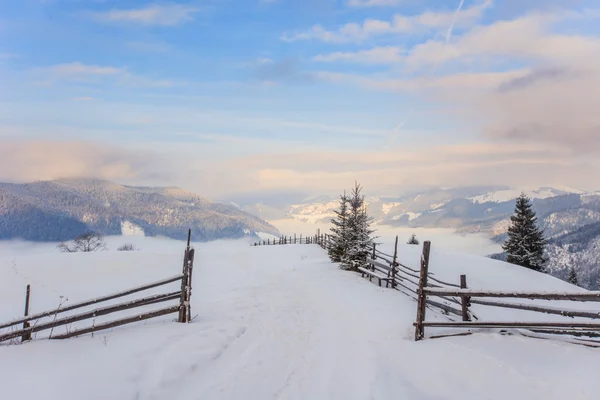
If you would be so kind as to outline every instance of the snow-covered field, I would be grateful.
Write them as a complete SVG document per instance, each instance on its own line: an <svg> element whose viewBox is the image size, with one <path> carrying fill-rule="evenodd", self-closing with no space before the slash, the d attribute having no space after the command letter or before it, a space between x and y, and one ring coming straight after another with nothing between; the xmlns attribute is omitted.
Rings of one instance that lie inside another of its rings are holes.
<svg viewBox="0 0 600 400"><path fill-rule="evenodd" d="M251 247L244 241L222 241L197 245L192 302L193 323L175 324L171 316L64 341L37 340L23 345L0 346L0 391L2 399L118 400L123 399L447 399L597 399L600 392L600 350L553 340L544 340L482 332L467 336L413 342L416 302L401 293L376 286L356 274L341 271L328 261L325 251L314 245ZM20 316L25 285L32 284L32 313L56 307L64 295L71 303L180 273L184 243L150 238L110 238L112 250L124 241L134 241L140 251L79 254L59 254L53 246L16 243L0 244L0 322ZM459 273L467 273L470 288L571 291L576 288L553 278L496 261L438 250L433 242L430 270L442 278L457 282ZM551 320L550 316L508 310L472 307L480 319L524 319ZM402 245L399 259L410 266L417 266L421 247ZM593 309L593 303L581 304L569 307ZM446 318L428 311L428 320ZM427 335L444 331L428 328Z"/></svg>

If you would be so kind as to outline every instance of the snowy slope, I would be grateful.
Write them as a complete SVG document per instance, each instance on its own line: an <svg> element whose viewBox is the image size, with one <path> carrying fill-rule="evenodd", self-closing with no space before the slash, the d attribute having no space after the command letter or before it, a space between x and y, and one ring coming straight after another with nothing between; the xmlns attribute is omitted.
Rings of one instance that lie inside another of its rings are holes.
<svg viewBox="0 0 600 400"><path fill-rule="evenodd" d="M0 387L5 398L80 400L133 399L459 399L596 399L600 384L597 379L600 363L597 350L556 341L548 341L488 333L419 342L412 342L416 303L399 292L381 288L352 273L343 272L329 262L323 250L313 245L250 247L243 241L223 241L195 245L197 250L192 306L195 322L187 325L171 323L169 317L65 341L36 341L18 346L0 346ZM0 245L0 321L20 314L24 284L33 284L32 312L56 306L59 294L68 296L70 302L132 286L179 272L183 243L135 237L138 253L57 254L51 246L32 248L22 244ZM484 258L438 251L434 244L431 260L432 271L445 279L456 280L461 272L467 274L471 288L558 290L574 290L572 286L553 278ZM415 267L421 250L416 246L401 246L400 260ZM532 317L505 310L477 309L476 313L487 318ZM428 319L446 318L428 311Z"/></svg>
<svg viewBox="0 0 600 400"><path fill-rule="evenodd" d="M513 200L520 196L521 193L525 193L530 199L545 199L570 193L579 194L583 194L584 192L580 190L568 188L564 188L559 189L547 187L543 187L538 189L524 190L511 189L489 192L481 195L468 198L474 203L480 203L492 202L499 203Z"/></svg>

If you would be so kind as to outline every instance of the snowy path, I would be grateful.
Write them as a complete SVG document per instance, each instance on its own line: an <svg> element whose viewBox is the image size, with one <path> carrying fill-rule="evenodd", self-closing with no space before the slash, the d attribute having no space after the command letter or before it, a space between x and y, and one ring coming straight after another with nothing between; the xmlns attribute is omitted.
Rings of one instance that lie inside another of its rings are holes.
<svg viewBox="0 0 600 400"><path fill-rule="evenodd" d="M240 253L220 254L212 261L209 254L203 260L202 265L224 265L221 269L203 269L195 289L198 306L209 304L206 314L201 310L195 325L201 326L210 320L225 318L229 325L227 340L214 350L209 362L198 370L193 350L189 358L189 374L175 385L157 386L152 391L140 394L139 399L175 398L180 399L379 399L398 398L426 400L437 399L472 398L558 398L562 395L581 393L583 398L593 398L592 392L564 380L565 373L560 367L554 372L563 377L563 387L557 387L555 374L534 377L529 369L514 367L514 358L532 342L537 350L568 345L489 335L472 346L464 338L414 343L412 326L416 305L403 295L367 283L356 274L344 273L329 263L321 249L311 246L252 249ZM592 352L571 346L563 351L585 354L592 360ZM186 346L196 346L201 354L206 346L201 341L187 341ZM250 263L245 257L257 258ZM461 363L466 357L470 364Z"/></svg>
<svg viewBox="0 0 600 400"><path fill-rule="evenodd" d="M329 262L324 252L315 246L232 247L231 242L198 245L191 312L198 314L193 323L185 325L170 323L170 318L117 329L110 332L63 341L38 341L22 346L0 347L0 385L5 393L21 396L23 387L27 387L25 398L110 400L207 399L407 399L413 400L470 399L596 399L599 391L600 356L597 350L556 342L488 334L413 342L413 322L417 304L401 293L370 284L358 275L341 271ZM139 254L126 256L139 259L139 269L147 271L148 281L166 274L154 264L155 254ZM180 251L163 257L161 263L171 256L174 265L179 265ZM36 265L20 261L24 272L31 274ZM98 265L103 265L110 254L98 255ZM137 282L139 275L130 271L128 275ZM5 277L14 275L9 264ZM32 376L40 384L30 386ZM98 269L97 280L103 278Z"/></svg>
<svg viewBox="0 0 600 400"><path fill-rule="evenodd" d="M218 271L201 271L200 276L208 277L214 273L206 287L206 292L232 293L225 303L215 304L211 313L225 313L234 326L228 342L215 352L212 361L205 370L181 382L175 389L170 386L160 387L143 398L158 399L173 396L178 399L227 398L237 399L246 398L252 392L252 398L269 399L310 398L319 393L319 398L367 399L384 397L393 392L405 398L426 398L396 377L386 347L399 343L399 322L381 309L386 297L380 295L384 290L356 279L355 275L343 274L328 263L320 249L306 246L305 259L291 260L287 266L274 258L289 259L290 254L282 249L252 249L273 260L262 264L245 264L243 272L231 272L226 267ZM356 294L354 285L375 296L366 298ZM229 259L218 258L228 266L239 262L233 254ZM345 279L349 285L331 285L330 279ZM202 285L194 291L202 292ZM202 313L197 324L202 324Z"/></svg>

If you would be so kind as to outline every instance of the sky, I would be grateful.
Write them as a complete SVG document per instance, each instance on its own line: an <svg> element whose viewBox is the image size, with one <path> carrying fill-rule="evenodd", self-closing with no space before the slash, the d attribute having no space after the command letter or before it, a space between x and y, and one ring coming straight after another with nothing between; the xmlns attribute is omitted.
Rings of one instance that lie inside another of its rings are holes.
<svg viewBox="0 0 600 400"><path fill-rule="evenodd" d="M559 185L588 190L600 190L600 5L590 0L203 0L179 2L131 0L0 0L0 180L17 182L74 177L95 177L129 184L178 186L215 198L265 193L335 194L359 180L369 195L397 195L416 188L479 185L507 185L517 187Z"/></svg>

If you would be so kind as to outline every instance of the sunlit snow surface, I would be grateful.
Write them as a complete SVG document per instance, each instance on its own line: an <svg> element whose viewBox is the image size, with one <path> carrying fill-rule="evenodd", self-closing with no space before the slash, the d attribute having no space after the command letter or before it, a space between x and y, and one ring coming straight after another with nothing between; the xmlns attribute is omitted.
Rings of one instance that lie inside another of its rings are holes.
<svg viewBox="0 0 600 400"><path fill-rule="evenodd" d="M401 293L376 286L356 274L344 272L329 262L324 251L315 245L252 247L242 240L197 244L192 303L193 322L186 325L174 323L170 316L64 341L37 340L24 345L0 346L0 386L3 399L191 399L503 399L597 399L600 388L600 350L552 340L542 340L484 332L475 335L413 342L413 325L417 303ZM56 307L63 297L72 303L180 273L184 243L163 239L130 237L109 239L109 251L90 254L60 254L53 245L35 245L13 242L0 244L0 322L22 314L25 285L32 284L32 313ZM571 291L575 288L554 278L480 257L441 251L433 244L430 269L441 278L457 282L459 274L466 272L471 289ZM473 306L473 310L482 320L552 320L555 316ZM418 265L420 246L401 245L400 260L414 268ZM132 242L140 251L114 252L122 242ZM572 308L594 309L593 303L568 305ZM446 318L429 310L427 319ZM441 330L427 329L427 335L445 332ZM152 293L177 288L176 284ZM65 332L64 326L54 332Z"/></svg>

